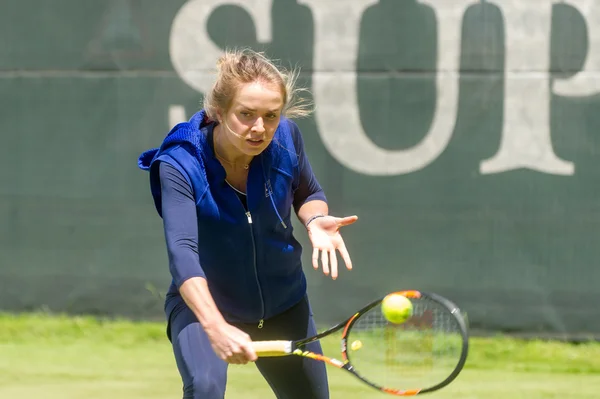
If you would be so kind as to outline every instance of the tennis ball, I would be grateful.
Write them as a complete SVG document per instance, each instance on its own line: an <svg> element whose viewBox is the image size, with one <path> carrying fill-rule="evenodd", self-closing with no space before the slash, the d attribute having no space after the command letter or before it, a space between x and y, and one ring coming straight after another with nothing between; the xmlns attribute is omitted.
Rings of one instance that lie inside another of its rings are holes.
<svg viewBox="0 0 600 399"><path fill-rule="evenodd" d="M351 345L351 349L354 351L360 350L362 346L362 342L359 340L355 340Z"/></svg>
<svg viewBox="0 0 600 399"><path fill-rule="evenodd" d="M399 324L403 323L411 317L413 313L413 306L411 301L403 295L393 293L386 296L382 301L381 306L384 317L390 322L395 324Z"/></svg>

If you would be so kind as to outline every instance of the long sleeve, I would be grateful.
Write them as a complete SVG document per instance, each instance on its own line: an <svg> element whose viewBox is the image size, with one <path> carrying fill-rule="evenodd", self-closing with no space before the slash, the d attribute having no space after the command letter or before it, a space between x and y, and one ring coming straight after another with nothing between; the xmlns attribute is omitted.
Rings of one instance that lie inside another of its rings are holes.
<svg viewBox="0 0 600 399"><path fill-rule="evenodd" d="M294 194L294 201L292 202L297 213L301 206L310 201L319 200L326 202L326 196L315 175L310 164L304 148L304 143L299 129L295 123L292 123L293 128L293 132L292 132L294 144L297 152L300 172L298 188Z"/></svg>
<svg viewBox="0 0 600 399"><path fill-rule="evenodd" d="M198 230L195 200L191 186L179 171L168 163L162 162L159 166L159 173L161 186L162 210L165 237L169 261L169 268L175 283L178 288L187 280L193 277L206 277L199 262L198 251Z"/></svg>

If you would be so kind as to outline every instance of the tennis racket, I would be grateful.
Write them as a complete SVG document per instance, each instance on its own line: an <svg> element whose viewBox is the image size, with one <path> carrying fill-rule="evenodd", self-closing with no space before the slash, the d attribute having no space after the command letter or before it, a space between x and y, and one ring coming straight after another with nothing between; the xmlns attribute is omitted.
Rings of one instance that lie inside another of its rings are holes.
<svg viewBox="0 0 600 399"><path fill-rule="evenodd" d="M413 315L404 323L394 324L386 320L381 310L381 303L384 297L374 301L358 311L348 319L313 337L295 341L253 341L254 349L259 357L268 357L293 355L314 359L347 371L368 385L380 391L399 396L412 396L436 391L446 386L456 378L464 366L468 351L468 328L465 319L456 305L447 299L437 294L417 291L401 291L396 293L407 297L413 304ZM330 335L342 329L341 344L341 360L304 350L305 345Z"/></svg>

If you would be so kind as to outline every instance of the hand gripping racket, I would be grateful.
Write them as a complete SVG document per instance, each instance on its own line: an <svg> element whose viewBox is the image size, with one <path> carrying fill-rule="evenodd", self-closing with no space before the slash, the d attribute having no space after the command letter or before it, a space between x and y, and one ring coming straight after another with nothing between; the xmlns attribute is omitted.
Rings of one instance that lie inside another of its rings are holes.
<svg viewBox="0 0 600 399"><path fill-rule="evenodd" d="M370 386L381 391L398 396L411 396L436 391L446 386L456 378L464 366L468 351L468 329L466 321L457 306L450 301L437 294L414 291L401 291L396 293L409 298L413 305L413 315L402 324L393 324L384 317L380 307L383 298L373 301L346 320L315 336L297 341L254 341L253 346L259 357L268 357L294 355L318 360L347 371ZM308 351L302 348L307 344L323 338L342 329L341 346L341 360Z"/></svg>

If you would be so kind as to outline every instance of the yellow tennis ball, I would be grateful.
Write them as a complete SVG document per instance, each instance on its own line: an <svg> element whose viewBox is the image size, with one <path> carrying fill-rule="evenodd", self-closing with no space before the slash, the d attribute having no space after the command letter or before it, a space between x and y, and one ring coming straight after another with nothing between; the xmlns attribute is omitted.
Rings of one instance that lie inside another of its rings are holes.
<svg viewBox="0 0 600 399"><path fill-rule="evenodd" d="M385 318L390 322L396 324L401 324L408 320L413 315L413 306L411 301L403 295L393 293L386 296L381 303L382 311Z"/></svg>
<svg viewBox="0 0 600 399"><path fill-rule="evenodd" d="M352 341L351 348L354 351L360 350L358 349L362 348L362 342L359 340L355 340L353 343Z"/></svg>

